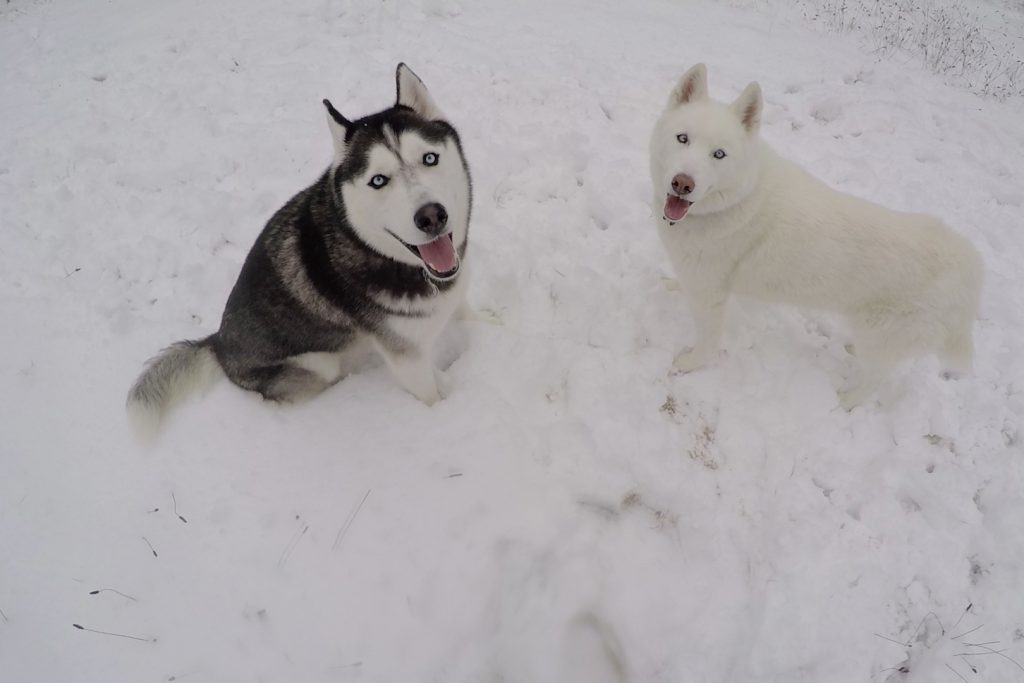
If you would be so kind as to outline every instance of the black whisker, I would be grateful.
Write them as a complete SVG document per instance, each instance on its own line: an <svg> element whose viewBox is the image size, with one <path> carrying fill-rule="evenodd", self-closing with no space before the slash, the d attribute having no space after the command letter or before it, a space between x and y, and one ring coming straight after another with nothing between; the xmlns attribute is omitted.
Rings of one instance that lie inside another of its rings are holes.
<svg viewBox="0 0 1024 683"><path fill-rule="evenodd" d="M973 601L967 605L967 606L957 621L951 628L951 630L955 630L959 624L962 620L973 607Z"/></svg>
<svg viewBox="0 0 1024 683"><path fill-rule="evenodd" d="M967 659L965 655L961 654L959 655L955 655L962 659L966 665L970 668L973 673L977 674L978 672L977 668L972 665Z"/></svg>
<svg viewBox="0 0 1024 683"><path fill-rule="evenodd" d="M171 492L172 501L174 514L179 518L182 522L187 524L187 520L181 515L177 511L176 500L175 496L173 492Z"/></svg>
<svg viewBox="0 0 1024 683"><path fill-rule="evenodd" d="M911 647L910 643L904 643L877 633L874 633L875 636L887 641L901 646L902 647Z"/></svg>
<svg viewBox="0 0 1024 683"><path fill-rule="evenodd" d="M952 637L952 640L957 640L984 627L984 624L983 624L976 627L957 636Z"/></svg>
<svg viewBox="0 0 1024 683"><path fill-rule="evenodd" d="M1018 668L1022 671L1024 671L1024 667L1018 662L1014 659L1004 654L1003 655L1004 650L999 650L999 651L983 646L978 646L987 651L988 653L995 654L1013 663ZM980 656L982 653L972 653L971 656Z"/></svg>
<svg viewBox="0 0 1024 683"><path fill-rule="evenodd" d="M1007 651L1007 649L1003 649L999 650L992 650L984 652L969 652L957 653L953 656L969 656L973 657L988 656L995 654L1000 654Z"/></svg>
<svg viewBox="0 0 1024 683"><path fill-rule="evenodd" d="M136 598L131 596L112 588L104 588L102 589L97 589L89 592L89 595L96 595L102 592L113 592L121 596L133 601L138 602Z"/></svg>
<svg viewBox="0 0 1024 683"><path fill-rule="evenodd" d="M156 639L145 638L123 634L110 632L88 628L74 622L73 627L79 630L100 634L123 638L146 642L156 642Z"/></svg>
<svg viewBox="0 0 1024 683"><path fill-rule="evenodd" d="M278 565L279 568L283 568L301 539L309 529L309 526L304 524L301 529L297 530L296 534L291 539L279 558Z"/></svg>
<svg viewBox="0 0 1024 683"><path fill-rule="evenodd" d="M332 546L332 550L338 550L343 539L371 492L369 488L360 501L353 509L348 516L340 529Z"/></svg>
<svg viewBox="0 0 1024 683"><path fill-rule="evenodd" d="M966 683L968 683L967 679L966 678L947 663L944 665L957 676Z"/></svg>
<svg viewBox="0 0 1024 683"><path fill-rule="evenodd" d="M908 641L909 643L913 643L919 633L921 629L924 625L928 617L932 613L928 613L921 621L911 637Z"/></svg>

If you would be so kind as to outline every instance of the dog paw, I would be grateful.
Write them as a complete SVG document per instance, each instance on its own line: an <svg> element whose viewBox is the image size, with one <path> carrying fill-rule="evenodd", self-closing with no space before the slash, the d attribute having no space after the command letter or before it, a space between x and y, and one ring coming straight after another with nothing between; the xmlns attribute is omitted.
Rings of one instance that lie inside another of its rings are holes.
<svg viewBox="0 0 1024 683"><path fill-rule="evenodd" d="M854 394L856 392L848 391L838 391L839 406L842 410L849 413L861 403Z"/></svg>
<svg viewBox="0 0 1024 683"><path fill-rule="evenodd" d="M681 353L676 356L673 362L673 374L686 374L700 369L706 366L708 359L706 354L697 352L696 350L690 350Z"/></svg>
<svg viewBox="0 0 1024 683"><path fill-rule="evenodd" d="M455 316L457 320L465 322L476 322L498 326L503 325L503 321L499 315L491 309L483 308L479 310L473 309L467 304L463 303L457 310Z"/></svg>
<svg viewBox="0 0 1024 683"><path fill-rule="evenodd" d="M442 396L436 389L432 392L421 392L414 395L421 402L427 406L432 406L441 400Z"/></svg>
<svg viewBox="0 0 1024 683"><path fill-rule="evenodd" d="M453 381L448 373L440 370L435 370L435 377L438 393L440 398L447 398L451 393L453 386Z"/></svg>
<svg viewBox="0 0 1024 683"><path fill-rule="evenodd" d="M440 390L437 376L438 371L434 370L431 374L427 375L419 381L415 383L408 383L404 384L405 390L425 405L432 406L443 398L443 396Z"/></svg>
<svg viewBox="0 0 1024 683"><path fill-rule="evenodd" d="M863 387L855 387L837 392L840 407L846 412L851 412L856 408L864 405L871 392Z"/></svg>

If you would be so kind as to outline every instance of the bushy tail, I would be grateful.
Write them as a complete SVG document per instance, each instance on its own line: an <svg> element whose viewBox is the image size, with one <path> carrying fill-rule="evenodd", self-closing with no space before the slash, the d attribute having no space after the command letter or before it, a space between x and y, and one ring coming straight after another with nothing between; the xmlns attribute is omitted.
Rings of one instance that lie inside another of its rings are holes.
<svg viewBox="0 0 1024 683"><path fill-rule="evenodd" d="M140 436L151 438L156 435L165 416L188 395L211 386L223 373L211 346L213 336L199 341L182 341L171 345L149 360L144 370L128 393L127 402L128 413Z"/></svg>

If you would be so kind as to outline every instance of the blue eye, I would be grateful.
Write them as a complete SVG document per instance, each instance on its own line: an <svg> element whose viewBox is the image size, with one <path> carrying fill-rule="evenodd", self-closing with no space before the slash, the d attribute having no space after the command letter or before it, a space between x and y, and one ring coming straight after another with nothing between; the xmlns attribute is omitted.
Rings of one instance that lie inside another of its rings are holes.
<svg viewBox="0 0 1024 683"><path fill-rule="evenodd" d="M389 181L388 177L381 174L377 174L372 177L369 183L370 186L376 189L379 189L385 187Z"/></svg>
<svg viewBox="0 0 1024 683"><path fill-rule="evenodd" d="M688 136L686 133L682 133L676 136L676 137L678 141L679 142L683 144L688 144Z"/></svg>
<svg viewBox="0 0 1024 683"><path fill-rule="evenodd" d="M720 160L727 156L726 152L722 149L716 149L713 153L713 157Z"/></svg>
<svg viewBox="0 0 1024 683"><path fill-rule="evenodd" d="M439 160L439 155L433 152L429 152L423 155L423 163L428 166L436 166Z"/></svg>

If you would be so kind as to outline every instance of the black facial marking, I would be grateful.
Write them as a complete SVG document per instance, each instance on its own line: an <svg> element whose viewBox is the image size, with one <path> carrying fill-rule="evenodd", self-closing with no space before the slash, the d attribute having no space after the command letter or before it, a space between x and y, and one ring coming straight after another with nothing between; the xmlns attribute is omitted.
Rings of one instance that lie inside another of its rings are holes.
<svg viewBox="0 0 1024 683"><path fill-rule="evenodd" d="M370 150L375 146L381 145L391 149L384 132L385 126L391 129L396 137L407 131L414 132L428 142L440 145L451 139L461 151L461 145L458 135L452 126L444 121L426 121L409 108L399 104L386 110L360 119L352 123L346 130L346 156L335 172L335 182L340 194L340 185L366 172Z"/></svg>

